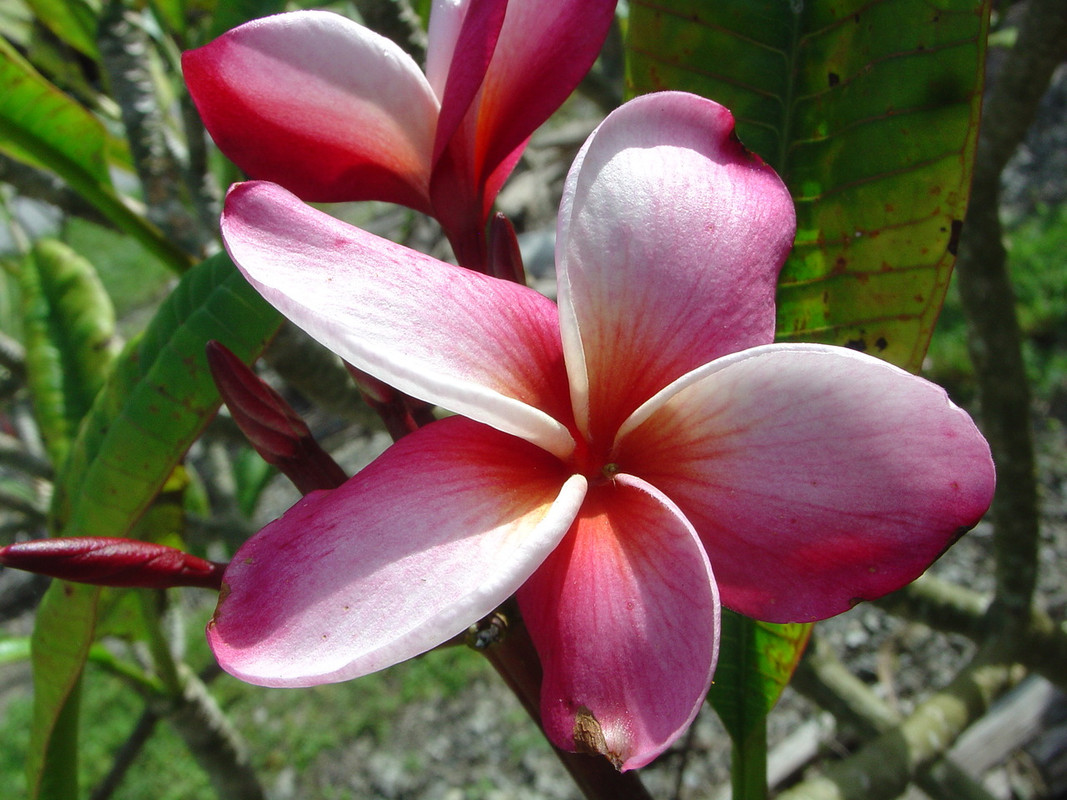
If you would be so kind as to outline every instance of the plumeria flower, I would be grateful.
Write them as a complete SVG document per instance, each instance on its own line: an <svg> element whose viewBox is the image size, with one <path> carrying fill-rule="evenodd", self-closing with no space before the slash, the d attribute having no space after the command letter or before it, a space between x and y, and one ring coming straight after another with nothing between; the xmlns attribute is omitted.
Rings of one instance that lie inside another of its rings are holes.
<svg viewBox="0 0 1067 800"><path fill-rule="evenodd" d="M614 0L435 0L431 13L425 74L397 44L338 14L320 11L296 11L253 21L232 30L206 46L182 54L183 75L207 129L222 151L251 177L277 182L308 202L377 200L400 203L438 218L463 265L480 269L484 260L484 230L492 203L534 130L561 105L595 61L614 15Z"/></svg>
<svg viewBox="0 0 1067 800"><path fill-rule="evenodd" d="M679 736L700 709L717 661L720 603L758 619L780 622L825 618L911 582L963 531L974 525L989 505L995 479L989 449L970 419L936 386L872 357L842 348L773 342L775 280L795 234L791 196L773 171L738 144L728 110L683 92L640 97L612 113L585 143L566 181L557 234L558 306L530 289L437 261L337 221L269 182L239 183L228 196L222 224L226 246L249 281L276 307L345 360L404 391L455 413L400 440L364 470L333 491L311 494L244 544L225 573L223 595L207 635L221 666L246 681L273 686L302 686L354 678L416 655L460 633L514 593L543 665L542 712L546 733L560 748L601 751L623 770L645 765Z"/></svg>

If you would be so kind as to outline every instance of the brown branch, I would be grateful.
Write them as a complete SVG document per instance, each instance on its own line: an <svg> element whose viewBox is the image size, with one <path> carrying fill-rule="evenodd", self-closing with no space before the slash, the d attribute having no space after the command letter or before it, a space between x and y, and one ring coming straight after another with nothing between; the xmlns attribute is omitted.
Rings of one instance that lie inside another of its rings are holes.
<svg viewBox="0 0 1067 800"><path fill-rule="evenodd" d="M102 226L112 227L112 223L94 206L54 174L41 170L18 161L4 154L0 154L0 182L9 184L15 189L19 196L43 202L55 207L65 214L80 217Z"/></svg>
<svg viewBox="0 0 1067 800"><path fill-rule="evenodd" d="M147 33L134 21L123 0L108 0L98 21L98 42L102 66L114 98L120 107L134 165L143 189L148 218L185 252L197 256L205 255L205 246L214 239L214 231L203 227L187 208L182 171L167 142L165 118L154 89L148 61L151 44Z"/></svg>
<svg viewBox="0 0 1067 800"><path fill-rule="evenodd" d="M838 722L847 724L856 729L864 739L869 739L888 731L901 722L899 716L861 680L851 673L822 638L814 635L791 681L793 687L824 709L831 712ZM940 759L917 773L915 779L918 786L930 797L948 800L993 800L988 792L950 759Z"/></svg>
<svg viewBox="0 0 1067 800"><path fill-rule="evenodd" d="M943 580L927 575L901 590L876 602L881 607L895 614L924 623L937 630L964 635L979 643L987 641L996 634L1000 620L987 614L991 604L989 599L978 593ZM1067 628L1036 607L1032 607L1005 638L1010 651L1007 657L1044 677L1067 692Z"/></svg>
<svg viewBox="0 0 1067 800"><path fill-rule="evenodd" d="M1022 670L1005 664L979 660L958 675L946 689L936 693L919 706L906 720L882 733L852 756L827 768L822 776L807 780L778 796L778 800L889 800L901 794L915 777L944 756L957 738L967 727L986 713L994 700L1021 679Z"/></svg>
<svg viewBox="0 0 1067 800"><path fill-rule="evenodd" d="M1003 634L1010 635L1018 620L1027 618L1035 588L1039 525L1029 391L1020 346L1020 335L999 218L1000 174L1031 123L1054 68L1067 56L1067 7L1059 0L1029 0L1023 13L1016 44L1008 54L988 94L978 143L970 206L965 220L957 264L958 285L969 330L969 345L976 372L984 434L989 440L998 472L998 483L992 512L997 575L996 610Z"/></svg>
<svg viewBox="0 0 1067 800"><path fill-rule="evenodd" d="M265 793L251 765L244 742L208 691L202 680L186 668L181 668L183 690L180 696L149 704L148 709L166 719L179 735L199 765L208 775L219 797L229 800L264 800Z"/></svg>
<svg viewBox="0 0 1067 800"><path fill-rule="evenodd" d="M140 754L155 729L160 717L155 712L145 709L139 718L130 734L117 753L109 771L102 781L94 789L89 800L110 800L120 785L123 779Z"/></svg>

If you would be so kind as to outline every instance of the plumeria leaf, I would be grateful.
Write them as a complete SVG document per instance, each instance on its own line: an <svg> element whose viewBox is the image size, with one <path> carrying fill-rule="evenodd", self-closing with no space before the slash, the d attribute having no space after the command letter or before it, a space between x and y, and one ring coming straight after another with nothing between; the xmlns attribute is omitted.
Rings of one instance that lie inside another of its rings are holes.
<svg viewBox="0 0 1067 800"><path fill-rule="evenodd" d="M40 75L9 43L0 38L0 121L0 150L17 159L36 166L50 168L61 174L78 170L85 180L94 182L102 187L110 187L106 161L108 145L104 126L84 108Z"/></svg>
<svg viewBox="0 0 1067 800"><path fill-rule="evenodd" d="M155 15L169 31L180 34L185 33L187 27L186 12L186 3L182 0L150 0L149 4Z"/></svg>
<svg viewBox="0 0 1067 800"><path fill-rule="evenodd" d="M37 19L61 40L73 47L85 55L96 60L99 56L95 40L96 26L96 13L91 5L84 0L25 0L26 4L34 13Z"/></svg>
<svg viewBox="0 0 1067 800"><path fill-rule="evenodd" d="M77 745L79 694L83 666L91 646L100 592L99 587L53 582L37 609L31 646L34 680L34 714L26 763L28 795L36 800L77 798Z"/></svg>
<svg viewBox="0 0 1067 800"><path fill-rule="evenodd" d="M0 36L0 152L24 163L54 172L119 228L133 237L176 272L183 272L191 265L190 259L141 216L131 209L113 187L108 171L108 155L114 151L116 139L109 137L103 125L91 113L46 79L25 60L12 45Z"/></svg>
<svg viewBox="0 0 1067 800"><path fill-rule="evenodd" d="M115 330L115 315L110 299L91 264L61 242L45 239L37 242L24 261L20 274L27 357L27 376L37 419L54 464L61 464L70 442L103 382L119 345Z"/></svg>
<svg viewBox="0 0 1067 800"><path fill-rule="evenodd" d="M752 620L724 608L721 625L720 655L714 681L707 698L722 720L734 743L733 765L735 797L758 796L760 780L764 793L766 789L766 752L765 719L790 679L810 635L812 625L808 623L776 624ZM749 786L750 781L758 784L755 788Z"/></svg>
<svg viewBox="0 0 1067 800"><path fill-rule="evenodd" d="M779 170L798 204L798 244L780 280L777 328L783 339L814 339L871 350L905 367L918 368L947 284L973 149L985 21L975 4L953 14L891 0L840 13L840 22L827 17L829 4L814 2L783 13L781 4L729 2L711 6L678 0L652 8L639 1L631 9L630 69L637 92L657 88L684 88L723 101L735 111L740 138ZM805 643L807 626L777 626L733 616L724 621L724 640L712 699L735 743L734 788L760 797L757 773L765 771L764 716L775 701ZM887 26L876 21L882 13L894 21ZM706 69L712 52L716 69ZM910 111L902 125L896 115Z"/></svg>
<svg viewBox="0 0 1067 800"><path fill-rule="evenodd" d="M828 342L863 349L913 371L920 367L948 282L965 205L977 130L988 5L970 0L849 0L845 3L815 0L787 5L776 0L730 0L712 5L695 0L632 1L628 47L630 85L635 94L665 88L687 90L721 101L735 112L740 140L773 165L789 186L797 207L797 243L779 278L777 329L780 340ZM759 675L776 673L772 662L787 663L790 641L798 656L807 637L789 633L794 628L734 618L727 627L712 699L739 747L751 733L746 721L762 727L762 717L753 713L779 693L764 694ZM739 707L730 711L725 700L732 697Z"/></svg>
<svg viewBox="0 0 1067 800"><path fill-rule="evenodd" d="M220 399L210 376L203 349L204 341L218 339L244 360L256 356L278 326L279 316L242 279L224 254L207 259L187 275L166 300L142 336L128 345L83 425L58 484L53 509L57 534L123 536L157 493L186 449L217 408Z"/></svg>
<svg viewBox="0 0 1067 800"><path fill-rule="evenodd" d="M202 351L205 340L221 340L240 357L251 360L278 326L279 316L246 284L223 254L205 261L187 274L158 311L142 337L127 346L84 421L58 481L52 509L54 532L66 536L125 536L173 472L175 465L217 408L218 398ZM42 782L55 771L50 765L53 752L73 735L69 726L76 717L66 703L77 684L94 632L100 588L54 582L46 594L34 633L35 712L30 754L27 760L28 782L34 797L43 796Z"/></svg>
<svg viewBox="0 0 1067 800"><path fill-rule="evenodd" d="M798 242L781 275L778 300L779 339L842 344L870 352L913 371L919 368L946 290L965 208L977 132L988 5L974 0L860 0L783 3L778 0L733 0L712 4L694 0L631 3L629 53L632 88L637 93L663 88L684 89L715 99L734 110L740 139L772 164L789 186L797 204Z"/></svg>

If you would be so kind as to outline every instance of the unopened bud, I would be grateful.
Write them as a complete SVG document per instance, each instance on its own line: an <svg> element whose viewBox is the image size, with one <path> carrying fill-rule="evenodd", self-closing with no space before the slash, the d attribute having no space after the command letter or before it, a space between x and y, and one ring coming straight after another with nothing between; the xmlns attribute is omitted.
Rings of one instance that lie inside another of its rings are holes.
<svg viewBox="0 0 1067 800"><path fill-rule="evenodd" d="M345 472L315 440L306 424L285 400L230 351L218 342L212 341L207 344L207 359L215 383L234 420L255 450L270 464L279 468L304 495L315 490L337 488L347 479Z"/></svg>
<svg viewBox="0 0 1067 800"><path fill-rule="evenodd" d="M525 271L519 246L514 228L509 219L503 213L496 213L490 221L488 244L488 273L493 276L526 286Z"/></svg>
<svg viewBox="0 0 1067 800"><path fill-rule="evenodd" d="M98 537L60 537L19 542L0 549L0 565L80 583L116 587L163 588L190 586L219 590L223 573L226 565L197 557L172 547L130 539Z"/></svg>

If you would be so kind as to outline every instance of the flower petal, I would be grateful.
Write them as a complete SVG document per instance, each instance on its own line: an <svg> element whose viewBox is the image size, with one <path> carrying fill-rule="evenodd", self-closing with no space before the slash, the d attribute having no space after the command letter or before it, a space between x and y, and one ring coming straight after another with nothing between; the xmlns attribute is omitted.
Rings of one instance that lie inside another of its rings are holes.
<svg viewBox="0 0 1067 800"><path fill-rule="evenodd" d="M464 20L471 7L471 0L432 0L428 29L425 72L427 79L439 100L444 96L445 88L456 52L456 47Z"/></svg>
<svg viewBox="0 0 1067 800"><path fill-rule="evenodd" d="M596 59L614 16L615 0L557 0L549 4L536 0L509 0L501 28L497 16L501 3L486 3L478 20L473 19L474 5L463 21L463 33L472 42L465 50L459 42L454 49L465 58L452 66L434 150L434 172L431 189L435 217L441 222L464 265L475 266L472 254L499 188L517 162L529 137L569 96ZM490 40L496 44L486 69L481 59ZM480 90L475 98L474 63L481 67ZM452 10L450 27L455 28L458 10ZM473 54L468 64L466 52Z"/></svg>
<svg viewBox="0 0 1067 800"><path fill-rule="evenodd" d="M611 483L591 488L577 520L561 544L518 592L520 608L544 667L541 708L544 728L551 740L564 749L602 753L624 770L643 766L667 748L695 718L708 691L717 656L719 632L719 602L708 560L693 529L675 505L654 488L633 476L617 475Z"/></svg>
<svg viewBox="0 0 1067 800"><path fill-rule="evenodd" d="M636 472L674 499L701 536L715 570L724 604L746 615L773 622L810 621L840 613L860 601L885 595L916 578L963 532L976 524L991 502L995 479L988 445L965 412L953 405L940 387L872 357L842 348L814 345L768 345L723 358L685 377L654 399L623 427L615 454L620 469Z"/></svg>
<svg viewBox="0 0 1067 800"><path fill-rule="evenodd" d="M484 0L476 4L468 0L436 0L432 9L429 30L426 75L441 102L441 113L436 132L433 157L435 163L453 135L480 90L495 49L508 5L508 0Z"/></svg>
<svg viewBox="0 0 1067 800"><path fill-rule="evenodd" d="M474 144L479 181L484 182L566 100L595 62L614 18L616 0L557 0L549 4L541 0L510 0L494 53L486 74L477 109L477 140Z"/></svg>
<svg viewBox="0 0 1067 800"><path fill-rule="evenodd" d="M508 0L483 0L475 4L464 0L444 0L435 4L431 16L427 71L432 83L442 99L441 110L434 143L430 192L432 212L449 240L458 263L470 269L486 271L486 252L485 229L490 209L500 185L493 186L491 194L478 172L472 145L477 137L476 111L471 109L479 93L495 49L508 5Z"/></svg>
<svg viewBox="0 0 1067 800"><path fill-rule="evenodd" d="M438 112L437 98L416 63L393 42L335 13L316 11L298 11L252 21L229 32L204 47L182 54L184 76L206 127L223 152L251 177L276 181L306 200L324 202L372 199L401 203L422 211L429 210L430 160Z"/></svg>
<svg viewBox="0 0 1067 800"><path fill-rule="evenodd" d="M613 111L588 140L568 175L558 223L557 265L562 332L579 428L606 447L623 419L650 396L681 375L727 353L773 340L776 277L794 237L795 219L790 195L775 173L736 141L731 113L714 102L683 93L669 92L640 97Z"/></svg>
<svg viewBox="0 0 1067 800"><path fill-rule="evenodd" d="M557 544L578 511L586 487L583 477L569 478L554 458L532 445L458 416L425 427L399 441L377 460L335 491L312 493L241 547L226 572L219 606L208 628L208 639L221 666L243 680L267 686L305 686L350 679L412 657L463 631L510 596Z"/></svg>
<svg viewBox="0 0 1067 800"><path fill-rule="evenodd" d="M565 425L569 412L555 304L528 288L448 265L358 229L310 207L273 183L254 182L235 185L228 195L222 222L223 237L232 257L256 289L282 313L352 365L402 391L536 443L564 458L575 446Z"/></svg>

